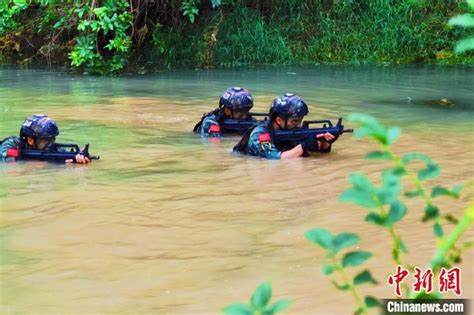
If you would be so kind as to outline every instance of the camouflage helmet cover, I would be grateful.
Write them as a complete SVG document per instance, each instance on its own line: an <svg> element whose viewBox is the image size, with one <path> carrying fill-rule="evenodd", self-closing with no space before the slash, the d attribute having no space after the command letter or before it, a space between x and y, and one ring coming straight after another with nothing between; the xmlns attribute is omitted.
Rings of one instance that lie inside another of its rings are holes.
<svg viewBox="0 0 474 315"><path fill-rule="evenodd" d="M219 104L219 108L228 108L234 111L249 111L253 106L253 97L247 89L239 87L233 87L225 90L220 99Z"/></svg>
<svg viewBox="0 0 474 315"><path fill-rule="evenodd" d="M59 129L55 121L50 118L47 115L37 114L27 118L23 123L20 130L20 137L23 138L27 137L48 138L54 137L59 135Z"/></svg>
<svg viewBox="0 0 474 315"><path fill-rule="evenodd" d="M298 96L291 93L285 93L285 94L274 99L271 105L269 113L271 119L275 119L277 116L281 116L285 118L295 117L299 117L307 115L309 111L307 106L303 99Z"/></svg>

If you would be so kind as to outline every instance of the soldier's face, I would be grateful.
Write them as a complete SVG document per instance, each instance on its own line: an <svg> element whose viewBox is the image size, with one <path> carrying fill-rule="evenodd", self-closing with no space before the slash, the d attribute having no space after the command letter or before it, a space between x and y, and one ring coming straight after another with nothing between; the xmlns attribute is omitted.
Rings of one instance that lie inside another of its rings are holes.
<svg viewBox="0 0 474 315"><path fill-rule="evenodd" d="M293 129L301 126L302 120L303 120L303 116L299 116L301 117L292 117L288 118L287 123L287 129Z"/></svg>
<svg viewBox="0 0 474 315"><path fill-rule="evenodd" d="M232 114L232 117L233 119L242 120L246 119L248 115L248 112L244 111L246 112L238 112L234 111Z"/></svg>
<svg viewBox="0 0 474 315"><path fill-rule="evenodd" d="M55 141L55 137L51 137L53 138L40 138L36 139L36 149L41 150L49 149L51 146Z"/></svg>

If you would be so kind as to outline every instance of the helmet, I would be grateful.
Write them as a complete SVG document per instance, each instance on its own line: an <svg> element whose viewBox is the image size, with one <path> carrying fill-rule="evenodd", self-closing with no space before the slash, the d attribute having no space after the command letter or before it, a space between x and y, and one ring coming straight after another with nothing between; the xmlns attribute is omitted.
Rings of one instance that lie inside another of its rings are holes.
<svg viewBox="0 0 474 315"><path fill-rule="evenodd" d="M29 117L24 121L21 127L20 132L20 137L23 138L29 137L44 138L49 138L57 136L59 134L59 130L57 125L55 121L49 118L47 115L38 114Z"/></svg>
<svg viewBox="0 0 474 315"><path fill-rule="evenodd" d="M274 119L278 116L281 116L285 118L304 116L308 114L308 108L306 104L303 99L298 96L291 93L285 93L285 94L274 99L271 105L269 113L270 119Z"/></svg>
<svg viewBox="0 0 474 315"><path fill-rule="evenodd" d="M240 112L245 111L249 111L253 106L253 97L247 89L239 87L233 87L225 90L225 91L221 97L219 103L219 108L228 108L234 111L238 111Z"/></svg>

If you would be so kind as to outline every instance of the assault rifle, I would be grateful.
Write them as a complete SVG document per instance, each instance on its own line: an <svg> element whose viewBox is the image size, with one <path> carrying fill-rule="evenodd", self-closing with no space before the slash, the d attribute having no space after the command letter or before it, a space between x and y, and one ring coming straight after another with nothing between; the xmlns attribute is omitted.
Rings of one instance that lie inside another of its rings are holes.
<svg viewBox="0 0 474 315"><path fill-rule="evenodd" d="M261 116L266 118L264 120L268 119L267 118L268 114L264 113L250 113L249 118L244 120L230 119L224 119L222 124L221 125L222 129L225 131L229 132L233 132L242 134L243 133L256 124L260 122L261 121L254 118L256 116Z"/></svg>
<svg viewBox="0 0 474 315"><path fill-rule="evenodd" d="M342 118L339 118L336 125L333 125L330 120L321 120L303 121L303 127L289 130L274 130L274 137L275 141L291 141L298 144L302 142L309 137L315 138L319 134L330 133L337 137L344 133L352 133L354 129L344 129L344 126L342 124ZM318 128L309 128L310 124L323 124L323 126Z"/></svg>
<svg viewBox="0 0 474 315"><path fill-rule="evenodd" d="M48 161L59 162L64 162L70 159L75 163L76 163L75 155L80 154L92 160L98 160L101 158L98 156L91 156L89 153L89 144L86 144L82 151L77 144L64 144L56 143L52 145L51 150L32 150L26 149L21 151L21 159L36 160Z"/></svg>

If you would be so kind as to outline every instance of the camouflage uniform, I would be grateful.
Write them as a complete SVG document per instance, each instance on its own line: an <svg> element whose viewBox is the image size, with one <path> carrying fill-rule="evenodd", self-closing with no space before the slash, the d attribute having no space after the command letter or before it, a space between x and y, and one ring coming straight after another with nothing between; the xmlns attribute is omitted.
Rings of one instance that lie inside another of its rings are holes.
<svg viewBox="0 0 474 315"><path fill-rule="evenodd" d="M21 127L19 137L12 136L5 139L0 142L0 159L3 161L13 161L24 158L22 150L32 149L25 140L30 137L36 141L38 139L49 140L41 151L50 150L55 141L55 137L59 134L59 130L55 121L51 119L46 115L40 114L36 114L25 119Z"/></svg>
<svg viewBox="0 0 474 315"><path fill-rule="evenodd" d="M221 127L219 121L221 117L222 120L223 114L220 110L215 110L217 111L212 112L203 118L202 121L201 125L197 128L197 132L200 133L201 136L206 137L217 137L221 136Z"/></svg>
<svg viewBox="0 0 474 315"><path fill-rule="evenodd" d="M298 96L291 93L287 93L274 99L271 105L269 113L270 119L261 123L247 131L233 150L242 153L269 159L281 159L282 152L291 150L297 146L301 145L303 152L301 156L305 157L309 156L308 151L326 153L330 151L330 147L327 149L321 150L316 138L307 138L303 141L297 142L297 140L275 140L273 126L276 118L280 117L285 120L285 130L287 126L288 119L292 117L303 117L307 115L309 111L305 102Z"/></svg>
<svg viewBox="0 0 474 315"><path fill-rule="evenodd" d="M220 137L223 132L228 133L237 132L234 130L224 130L222 125L225 118L224 109L229 109L231 114L227 117L234 117L234 113L248 113L253 106L253 99L249 91L240 87L233 87L225 90L219 101L219 108L203 116L199 122L194 127L193 131L204 137Z"/></svg>
<svg viewBox="0 0 474 315"><path fill-rule="evenodd" d="M249 140L247 146L248 150L247 154L261 157L266 158L270 160L279 160L281 156L282 151L274 144L273 137L272 129L266 124L262 124L254 128L250 134Z"/></svg>
<svg viewBox="0 0 474 315"><path fill-rule="evenodd" d="M10 161L14 161L20 158L21 148L22 150L23 145L21 139L18 137L11 137L4 139L0 146L0 156L2 161L6 162Z"/></svg>
<svg viewBox="0 0 474 315"><path fill-rule="evenodd" d="M283 148L275 145L273 138L273 129L271 128L270 121L266 121L249 130L243 137L241 141L234 147L234 151L259 157L270 159L280 159L282 154Z"/></svg>

